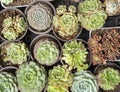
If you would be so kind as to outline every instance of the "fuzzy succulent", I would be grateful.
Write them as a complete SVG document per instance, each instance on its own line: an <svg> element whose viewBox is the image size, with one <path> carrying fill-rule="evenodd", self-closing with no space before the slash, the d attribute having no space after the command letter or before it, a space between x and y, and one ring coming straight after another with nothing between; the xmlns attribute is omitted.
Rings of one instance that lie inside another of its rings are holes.
<svg viewBox="0 0 120 92"><path fill-rule="evenodd" d="M86 29L89 31L92 30L92 31L96 30L100 28L105 24L105 20L107 19L107 14L103 9L102 4L100 0L86 0L81 3L79 3L78 12L79 10L78 15L79 22L81 22L81 25Z"/></svg>
<svg viewBox="0 0 120 92"><path fill-rule="evenodd" d="M98 87L97 82L95 79L94 75L90 72L88 71L81 71L83 72L79 72L75 73L72 86L71 89L72 92L97 92Z"/></svg>
<svg viewBox="0 0 120 92"><path fill-rule="evenodd" d="M38 31L45 31L51 27L52 23L53 15L51 7L44 3L39 2L39 3L36 4L31 6L27 11L27 18L30 26L34 29Z"/></svg>
<svg viewBox="0 0 120 92"><path fill-rule="evenodd" d="M18 92L17 83L16 79L13 75L6 72L1 72L0 75L0 92Z"/></svg>
<svg viewBox="0 0 120 92"><path fill-rule="evenodd" d="M35 46L34 49L34 56L37 60L39 63L49 65L55 63L56 59L57 60L59 56L59 50L56 43L53 41L49 41L49 39L42 39L39 41L38 42Z"/></svg>
<svg viewBox="0 0 120 92"><path fill-rule="evenodd" d="M48 83L47 92L69 92L69 88L72 84L73 80L73 75L72 75L70 67L69 68L65 65L61 66L60 65L53 67L53 69L49 71Z"/></svg>
<svg viewBox="0 0 120 92"><path fill-rule="evenodd" d="M1 49L1 55L3 59L3 61L7 63L7 62L11 62L13 64L23 64L21 63L26 62L29 55L29 51L25 44L21 42L16 43L18 42L11 42L9 43L7 45L7 43L2 46Z"/></svg>
<svg viewBox="0 0 120 92"><path fill-rule="evenodd" d="M12 0L1 0L1 2L7 5L8 4L12 3L14 1Z"/></svg>
<svg viewBox="0 0 120 92"><path fill-rule="evenodd" d="M88 65L86 61L87 61L88 52L86 48L82 42L81 41L73 40L74 41L67 42L64 44L63 53L63 55L62 60L63 60L69 65L74 68L77 68L77 71L81 71L87 69L88 67Z"/></svg>
<svg viewBox="0 0 120 92"><path fill-rule="evenodd" d="M105 90L114 90L116 86L120 83L120 72L119 71L109 67L107 69L106 67L103 71L102 69L97 76L98 82L101 88Z"/></svg>
<svg viewBox="0 0 120 92"><path fill-rule="evenodd" d="M18 86L21 92L41 92L43 89L45 85L46 81L46 75L45 71L43 67L36 64L35 62L31 61L28 63L27 63L20 65L20 66L16 73L18 84Z"/></svg>
<svg viewBox="0 0 120 92"><path fill-rule="evenodd" d="M53 18L53 24L55 29L55 33L57 33L61 38L66 40L70 39L75 36L77 36L75 35L79 32L78 28L79 30L79 25L77 16L76 15L76 8L73 6L69 6L68 10L67 10L65 5L61 5L56 9L57 13Z"/></svg>
<svg viewBox="0 0 120 92"><path fill-rule="evenodd" d="M3 38L6 38L8 40L15 40L17 38L25 31L26 27L26 23L23 17L21 17L18 15L19 16L8 17L4 19L2 27L3 27L1 34L5 37Z"/></svg>

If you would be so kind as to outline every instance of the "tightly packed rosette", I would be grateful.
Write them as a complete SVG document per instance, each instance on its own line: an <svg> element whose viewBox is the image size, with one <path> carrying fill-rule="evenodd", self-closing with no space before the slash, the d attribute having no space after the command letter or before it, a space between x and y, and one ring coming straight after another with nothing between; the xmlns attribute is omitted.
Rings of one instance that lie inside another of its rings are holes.
<svg viewBox="0 0 120 92"><path fill-rule="evenodd" d="M18 86L21 92L41 92L43 89L45 85L46 81L46 75L45 71L43 67L38 65L32 61L28 62L30 63L25 63L21 65L20 66L16 73L18 84Z"/></svg>

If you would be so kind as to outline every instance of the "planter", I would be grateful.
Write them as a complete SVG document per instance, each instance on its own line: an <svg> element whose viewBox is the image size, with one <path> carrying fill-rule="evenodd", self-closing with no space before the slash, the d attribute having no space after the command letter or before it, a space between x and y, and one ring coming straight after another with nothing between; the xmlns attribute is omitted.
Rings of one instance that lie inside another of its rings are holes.
<svg viewBox="0 0 120 92"><path fill-rule="evenodd" d="M5 8L7 9L3 9L0 13L0 23L1 21L0 28L1 31L0 32L0 38L3 40L20 40L26 35L28 27L26 18L24 14L18 9L14 8Z"/></svg>
<svg viewBox="0 0 120 92"><path fill-rule="evenodd" d="M120 67L117 65L113 63L109 63L105 65L98 65L95 70L94 73L96 75L97 81L100 87L102 92L119 92L120 86Z"/></svg>
<svg viewBox="0 0 120 92"><path fill-rule="evenodd" d="M75 6L71 5L68 7L64 5L59 5L57 9L56 10L57 13L56 14L53 18L53 32L56 37L60 40L64 42L78 37L80 34L82 30L82 29L79 22L78 23L76 8Z"/></svg>
<svg viewBox="0 0 120 92"><path fill-rule="evenodd" d="M110 28L103 28L99 30L98 30L95 32L90 32L90 37L88 42L89 46L90 51L91 49L92 56L92 60L94 65L99 64L106 64L108 60L109 61L119 61L120 56L119 45L117 44L120 44L120 38L119 34L120 35L119 31L120 29L117 27L112 27Z"/></svg>
<svg viewBox="0 0 120 92"><path fill-rule="evenodd" d="M9 65L13 65L17 66L23 63L24 62L26 62L29 58L29 51L25 44L25 43L18 41L5 41L7 42L3 42L0 46L0 59L2 62L0 63L4 66Z"/></svg>
<svg viewBox="0 0 120 92"><path fill-rule="evenodd" d="M41 1L38 1L34 2L27 7L25 11L25 15L26 14L29 25L29 27L30 31L31 31L36 34L40 34L47 33L51 31L53 27L52 20L53 22L53 17L55 13L55 10L53 6L50 2L39 0Z"/></svg>
<svg viewBox="0 0 120 92"><path fill-rule="evenodd" d="M61 45L59 41L53 36L49 35L46 34L46 35L37 36L37 37L32 40L34 41L32 41L30 46L32 59L33 59L39 62L40 64L50 66L54 64L60 60L61 54Z"/></svg>

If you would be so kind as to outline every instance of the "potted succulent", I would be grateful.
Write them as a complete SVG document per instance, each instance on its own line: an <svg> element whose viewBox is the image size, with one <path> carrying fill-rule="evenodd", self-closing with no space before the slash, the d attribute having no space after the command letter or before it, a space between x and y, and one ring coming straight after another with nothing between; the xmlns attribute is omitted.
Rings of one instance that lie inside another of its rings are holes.
<svg viewBox="0 0 120 92"><path fill-rule="evenodd" d="M45 33L47 33L51 31L52 27L52 23L54 14L55 14L55 10L52 4L48 2L44 1L37 1L32 3L26 8L25 13L26 14L29 25L29 27L30 31L31 31L36 34Z"/></svg>
<svg viewBox="0 0 120 92"><path fill-rule="evenodd" d="M116 59L116 62L119 58L120 54L120 47L119 49L120 45L119 47L120 42L120 38L119 34L120 36L119 28L103 28L99 30L98 30L95 32L94 32L89 33L91 34L91 38L88 40L89 48L92 54L92 61L94 65L99 64L106 64L107 61L115 61Z"/></svg>
<svg viewBox="0 0 120 92"><path fill-rule="evenodd" d="M97 80L97 81L99 85L102 90L102 92L117 92L119 90L120 82L120 70L119 66L115 65L117 64L111 63L109 63L105 65L100 65L96 67L95 72L94 70Z"/></svg>
<svg viewBox="0 0 120 92"><path fill-rule="evenodd" d="M0 45L0 59L2 62L1 63L6 66L7 65L18 65L22 64L22 63L27 61L29 56L29 51L25 44L25 43L17 41L7 41L9 42L5 42Z"/></svg>
<svg viewBox="0 0 120 92"><path fill-rule="evenodd" d="M88 31L92 31L91 30L93 31L96 30L100 28L105 24L105 20L107 19L107 15L106 11L104 11L103 5L101 1L99 0L84 0L84 1L79 3L78 10L78 16L79 22L81 22L82 27L88 30Z"/></svg>
<svg viewBox="0 0 120 92"><path fill-rule="evenodd" d="M90 58L89 51L86 47L87 45L88 44L84 41L80 39L75 39L70 41L69 41L65 43L64 44L62 51L62 61L63 61L73 68L73 69L77 69L78 72L79 70L79 72L84 70L88 69L88 68L90 65L90 61L87 60Z"/></svg>
<svg viewBox="0 0 120 92"><path fill-rule="evenodd" d="M45 87L46 79L46 73L44 67L43 67L36 63L32 61L28 62L30 63L25 63L21 64L16 72L17 81L18 83L18 87L20 91L21 92L42 92L43 88Z"/></svg>
<svg viewBox="0 0 120 92"><path fill-rule="evenodd" d="M59 39L63 41L67 41L76 37L78 37L81 32L82 28L80 27L80 23L78 23L78 19L76 13L76 7L72 5L69 6L67 10L67 7L64 5L59 5L57 9L56 10L57 13L56 14L53 18L53 24L54 28L53 32L55 36Z"/></svg>
<svg viewBox="0 0 120 92"><path fill-rule="evenodd" d="M6 8L8 9L3 9L0 13L0 22L1 20L0 28L1 32L0 30L0 36L2 40L17 40L15 39L19 40L23 38L27 31L27 26L28 28L26 18L24 14L18 9L12 8Z"/></svg>
<svg viewBox="0 0 120 92"><path fill-rule="evenodd" d="M47 66L55 64L60 58L61 54L61 45L59 41L53 36L49 35L45 34L47 35L37 36L36 39L35 37L31 43L31 47L30 45L31 50L32 58L37 61L41 64L43 65L47 65Z"/></svg>
<svg viewBox="0 0 120 92"><path fill-rule="evenodd" d="M69 92L69 87L72 85L73 81L73 74L71 72L71 68L67 67L69 66L63 65L62 66L61 65L55 66L54 65L53 69L49 70L48 78L48 82L47 89L46 88L47 92Z"/></svg>
<svg viewBox="0 0 120 92"><path fill-rule="evenodd" d="M74 79L72 86L71 87L71 91L74 92L98 92L98 86L95 76L89 71L81 71L83 72L78 72L74 74L74 76L73 81Z"/></svg>

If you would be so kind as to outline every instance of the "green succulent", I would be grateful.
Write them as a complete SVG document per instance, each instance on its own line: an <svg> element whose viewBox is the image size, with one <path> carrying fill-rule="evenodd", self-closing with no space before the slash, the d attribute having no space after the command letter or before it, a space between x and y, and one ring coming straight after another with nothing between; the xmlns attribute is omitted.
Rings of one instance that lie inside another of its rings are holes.
<svg viewBox="0 0 120 92"><path fill-rule="evenodd" d="M1 2L5 4L9 4L13 2L13 0L1 0Z"/></svg>
<svg viewBox="0 0 120 92"><path fill-rule="evenodd" d="M114 90L116 86L120 83L120 72L119 71L109 67L107 68L103 69L105 70L100 71L97 77L99 85L101 85L99 86L105 90Z"/></svg>
<svg viewBox="0 0 120 92"><path fill-rule="evenodd" d="M12 16L14 17L9 17L5 19L4 18L3 24L3 28L1 33L3 34L4 38L8 39L9 40L14 40L20 36L20 34L21 34L25 31L26 27L26 23L23 17L17 16Z"/></svg>
<svg viewBox="0 0 120 92"><path fill-rule="evenodd" d="M79 42L76 40L72 40L74 41L66 42L65 45L64 43L63 54L62 60L63 60L69 65L74 68L77 68L77 71L81 71L87 69L88 67L88 65L86 61L87 61L87 58L88 52L86 48L82 42L80 40Z"/></svg>
<svg viewBox="0 0 120 92"><path fill-rule="evenodd" d="M61 5L57 8L57 12L58 12L53 18L53 23L55 30L56 33L58 33L58 35L64 39L70 39L77 34L79 30L78 31L79 28L78 19L75 13L76 13L76 8L74 6L70 6L67 12L64 8L66 7ZM62 12L61 6L62 7L64 7ZM59 9L59 13L58 11Z"/></svg>
<svg viewBox="0 0 120 92"><path fill-rule="evenodd" d="M0 92L18 92L17 83L16 79L13 75L6 72L1 72L0 75Z"/></svg>
<svg viewBox="0 0 120 92"><path fill-rule="evenodd" d="M98 88L97 82L96 82L95 78L91 72L87 71L81 71L83 72L79 72L75 73L72 86L71 89L72 92L97 92Z"/></svg>
<svg viewBox="0 0 120 92"><path fill-rule="evenodd" d="M62 66L58 65L59 66L55 66L52 70L49 71L48 83L47 92L70 92L68 90L69 88L72 84L73 80L73 76L71 72L71 69L69 68L65 65Z"/></svg>
<svg viewBox="0 0 120 92"><path fill-rule="evenodd" d="M57 15L62 15L63 13L67 11L67 7L64 5L58 5L60 6L56 9Z"/></svg>
<svg viewBox="0 0 120 92"><path fill-rule="evenodd" d="M26 62L29 55L29 51L25 44L20 42L16 43L18 42L13 42L6 44L1 47L1 54L3 57L3 61L6 62L11 62L13 64L23 64L21 63Z"/></svg>
<svg viewBox="0 0 120 92"><path fill-rule="evenodd" d="M46 75L45 71L43 67L36 64L35 62L31 61L28 63L27 63L20 65L20 66L16 73L18 84L18 86L21 92L41 92L43 89L45 85L46 81Z"/></svg>

